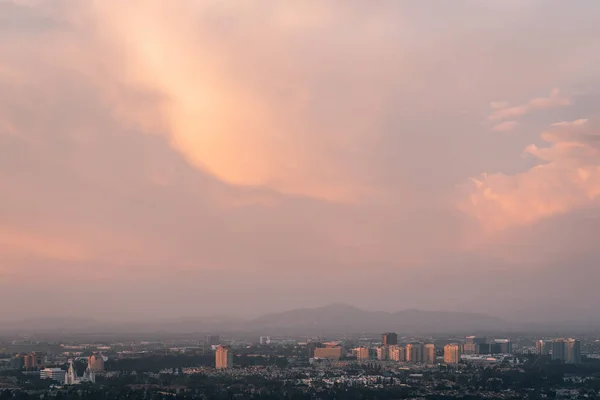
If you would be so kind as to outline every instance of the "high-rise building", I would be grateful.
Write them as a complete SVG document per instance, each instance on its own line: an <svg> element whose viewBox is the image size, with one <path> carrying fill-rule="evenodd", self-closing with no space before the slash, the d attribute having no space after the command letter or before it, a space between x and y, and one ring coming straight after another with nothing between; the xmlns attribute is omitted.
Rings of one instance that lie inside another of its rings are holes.
<svg viewBox="0 0 600 400"><path fill-rule="evenodd" d="M571 339L565 340L565 362L572 364L577 364L581 363L581 349L579 340Z"/></svg>
<svg viewBox="0 0 600 400"><path fill-rule="evenodd" d="M381 361L384 361L389 359L389 346L381 346L377 348L377 359Z"/></svg>
<svg viewBox="0 0 600 400"><path fill-rule="evenodd" d="M205 344L209 346L218 345L220 344L220 337L217 335L206 335L205 338Z"/></svg>
<svg viewBox="0 0 600 400"><path fill-rule="evenodd" d="M269 336L261 336L259 340L260 344L262 345L266 345L270 344L271 340Z"/></svg>
<svg viewBox="0 0 600 400"><path fill-rule="evenodd" d="M424 345L421 343L411 343L406 345L406 361L414 363L420 363L424 362Z"/></svg>
<svg viewBox="0 0 600 400"><path fill-rule="evenodd" d="M489 352L489 347L487 344L485 337L470 336L465 337L465 342L462 347L462 354L485 354Z"/></svg>
<svg viewBox="0 0 600 400"><path fill-rule="evenodd" d="M539 355L549 355L551 354L552 346L552 341L542 340L538 340L536 343L536 353Z"/></svg>
<svg viewBox="0 0 600 400"><path fill-rule="evenodd" d="M389 332L387 333L383 333L382 336L382 345L384 346L397 345L398 343L398 338L396 333Z"/></svg>
<svg viewBox="0 0 600 400"><path fill-rule="evenodd" d="M88 369L95 372L104 371L104 359L102 355L98 355L94 354L88 358Z"/></svg>
<svg viewBox="0 0 600 400"><path fill-rule="evenodd" d="M477 354L490 354L492 353L491 348L491 344L489 343L481 343L477 345Z"/></svg>
<svg viewBox="0 0 600 400"><path fill-rule="evenodd" d="M315 349L318 348L322 347L322 345L321 343L313 342L309 342L308 344L307 342L308 357L309 359L315 357Z"/></svg>
<svg viewBox="0 0 600 400"><path fill-rule="evenodd" d="M465 336L465 344L481 344L486 343L486 338L484 337L471 336L467 336L466 338Z"/></svg>
<svg viewBox="0 0 600 400"><path fill-rule="evenodd" d="M30 354L26 354L23 356L23 360L24 368L29 369L33 369L35 364L34 363L34 357Z"/></svg>
<svg viewBox="0 0 600 400"><path fill-rule="evenodd" d="M216 369L227 369L233 367L233 354L231 348L227 346L219 346L215 353L215 365Z"/></svg>
<svg viewBox="0 0 600 400"><path fill-rule="evenodd" d="M559 360L565 362L565 363L576 364L581 362L580 341L573 339L556 339L552 341L552 352L551 356L552 360Z"/></svg>
<svg viewBox="0 0 600 400"><path fill-rule="evenodd" d="M24 366L24 356L21 354L16 354L11 360L11 368L14 369L22 369Z"/></svg>
<svg viewBox="0 0 600 400"><path fill-rule="evenodd" d="M365 347L360 347L355 349L356 356L358 360L369 360L370 358L369 349Z"/></svg>
<svg viewBox="0 0 600 400"><path fill-rule="evenodd" d="M398 362L404 362L406 359L405 351L405 347L396 345L393 345L389 347L389 359Z"/></svg>
<svg viewBox="0 0 600 400"><path fill-rule="evenodd" d="M461 353L459 344L453 343L455 344L447 344L444 348L444 363L450 365L457 365L460 361Z"/></svg>
<svg viewBox="0 0 600 400"><path fill-rule="evenodd" d="M24 367L28 369L40 369L45 367L46 361L46 354L38 352L32 352L34 353L28 354L23 357Z"/></svg>
<svg viewBox="0 0 600 400"><path fill-rule="evenodd" d="M475 343L466 343L464 344L463 345L463 353L466 354L479 354L479 345Z"/></svg>
<svg viewBox="0 0 600 400"><path fill-rule="evenodd" d="M552 346L551 359L553 360L557 360L564 361L565 359L565 339L554 339L552 342Z"/></svg>
<svg viewBox="0 0 600 400"><path fill-rule="evenodd" d="M332 347L319 348L315 348L314 353L314 358L319 358L328 359L336 361L340 360L342 357L342 347L338 346L330 346Z"/></svg>
<svg viewBox="0 0 600 400"><path fill-rule="evenodd" d="M435 346L433 343L429 343L424 345L424 358L423 362L429 364L435 364L436 360L436 351Z"/></svg>
<svg viewBox="0 0 600 400"><path fill-rule="evenodd" d="M498 346L496 347L499 351L495 352L497 353L508 354L512 353L512 344L511 340L507 339L495 339L493 343L493 344Z"/></svg>

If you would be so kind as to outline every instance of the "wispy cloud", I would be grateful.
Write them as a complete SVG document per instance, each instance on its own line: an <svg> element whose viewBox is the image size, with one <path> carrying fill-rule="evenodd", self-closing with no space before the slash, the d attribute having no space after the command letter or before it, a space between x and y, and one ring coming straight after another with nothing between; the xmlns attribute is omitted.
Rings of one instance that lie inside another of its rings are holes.
<svg viewBox="0 0 600 400"><path fill-rule="evenodd" d="M548 97L538 97L530 100L524 104L516 106L510 106L508 102L492 102L490 105L492 112L489 116L490 121L496 121L511 118L520 117L531 113L538 110L546 110L572 105L572 100L568 97L560 95L559 89L553 89Z"/></svg>
<svg viewBox="0 0 600 400"><path fill-rule="evenodd" d="M500 132L508 132L513 130L517 127L519 123L516 121L507 121L500 123L493 126L493 131Z"/></svg>

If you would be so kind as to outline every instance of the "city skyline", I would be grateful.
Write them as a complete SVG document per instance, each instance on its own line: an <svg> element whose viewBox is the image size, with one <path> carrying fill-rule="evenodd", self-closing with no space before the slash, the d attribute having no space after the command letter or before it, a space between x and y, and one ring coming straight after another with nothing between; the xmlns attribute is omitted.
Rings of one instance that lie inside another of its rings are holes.
<svg viewBox="0 0 600 400"><path fill-rule="evenodd" d="M247 2L203 1L152 2L0 0L0 121L0 323L54 317L144 321L203 316L252 318L271 313L343 303L374 311L394 312L412 309L477 313L512 321L539 323L599 321L600 252L595 239L600 228L599 65L600 3L587 0L573 2L494 0L483 2L462 0L441 4L422 1Z"/></svg>

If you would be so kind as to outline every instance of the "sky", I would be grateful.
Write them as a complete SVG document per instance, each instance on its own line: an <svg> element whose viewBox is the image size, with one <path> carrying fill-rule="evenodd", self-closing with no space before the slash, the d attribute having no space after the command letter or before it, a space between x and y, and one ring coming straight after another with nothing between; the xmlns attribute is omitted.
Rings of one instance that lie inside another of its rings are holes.
<svg viewBox="0 0 600 400"><path fill-rule="evenodd" d="M0 321L43 316L140 319L218 315L252 316L274 311L344 302L370 310L396 311L408 308L478 312L515 320L544 321L598 318L600 249L596 242L600 227L600 8L598 1L514 0L401 0L262 1L236 0L124 1L112 0L0 0Z"/></svg>

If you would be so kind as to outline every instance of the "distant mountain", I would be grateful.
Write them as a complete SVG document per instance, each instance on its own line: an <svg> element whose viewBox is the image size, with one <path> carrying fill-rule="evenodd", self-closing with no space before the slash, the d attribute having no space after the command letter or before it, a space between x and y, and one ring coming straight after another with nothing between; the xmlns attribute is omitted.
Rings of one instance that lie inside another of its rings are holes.
<svg viewBox="0 0 600 400"><path fill-rule="evenodd" d="M256 329L260 328L264 330L315 333L338 332L374 332L393 331L407 333L472 332L505 330L511 328L510 324L498 318L482 314L455 312L427 311L412 309L391 313L379 311L366 311L352 306L340 304L335 304L323 307L298 309L286 312L264 315L245 324L247 329Z"/></svg>
<svg viewBox="0 0 600 400"><path fill-rule="evenodd" d="M392 313L380 311L368 311L344 304L333 304L324 307L295 309L290 311L269 314L250 320L244 320L222 317L212 317L180 319L159 319L152 321L111 322L72 318L41 318L1 324L0 331L5 332L100 333L165 333L236 332L260 335L267 333L272 335L281 334L297 335L310 334L378 332L392 331L405 334L422 333L460 333L510 330L514 328L511 324L498 318L482 314L455 312L427 311L412 309Z"/></svg>
<svg viewBox="0 0 600 400"><path fill-rule="evenodd" d="M39 317L37 318L30 318L17 321L5 322L1 324L0 329L1 332L44 332L53 331L57 332L84 331L90 331L96 326L97 322L91 319L83 318L59 317Z"/></svg>

